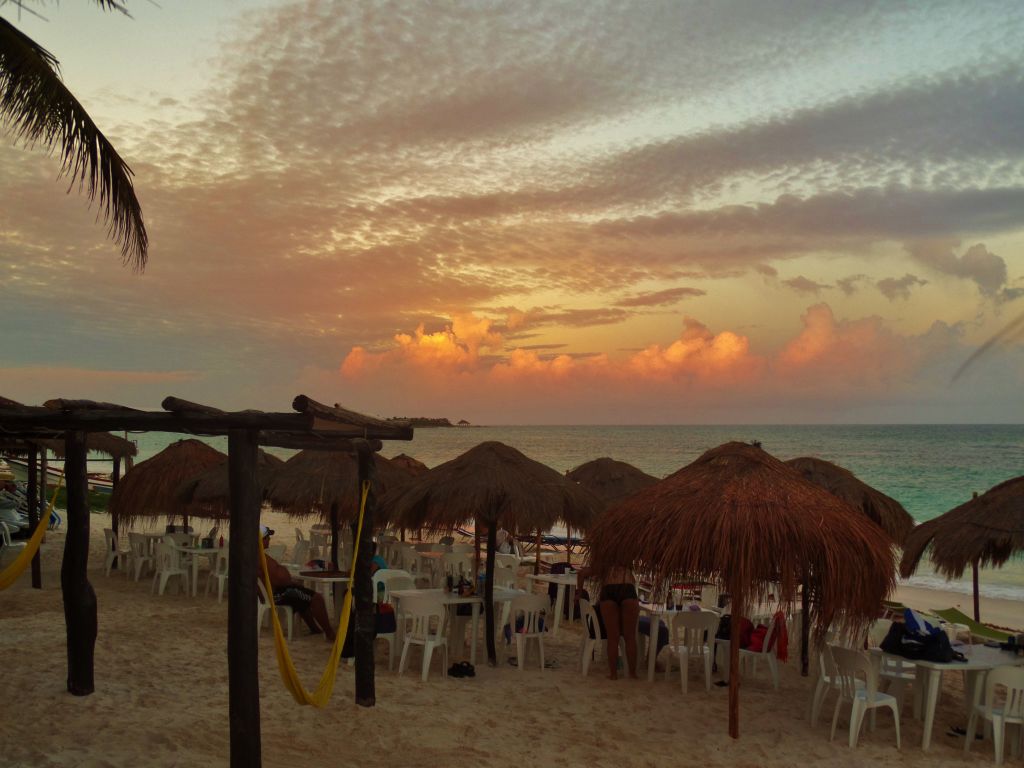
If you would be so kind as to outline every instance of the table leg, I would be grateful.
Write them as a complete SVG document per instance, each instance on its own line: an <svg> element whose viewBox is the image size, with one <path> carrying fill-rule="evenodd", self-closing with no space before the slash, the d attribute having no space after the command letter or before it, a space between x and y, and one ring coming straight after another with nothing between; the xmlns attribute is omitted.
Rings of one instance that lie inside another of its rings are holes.
<svg viewBox="0 0 1024 768"><path fill-rule="evenodd" d="M557 635L557 633L561 617L564 603L565 589L566 584L557 584L556 599L554 609L555 613L551 631L551 636L553 637Z"/></svg>
<svg viewBox="0 0 1024 768"><path fill-rule="evenodd" d="M941 680L941 671L937 669L927 669L924 709L924 723L922 741L922 750L929 750L934 720L936 707Z"/></svg>
<svg viewBox="0 0 1024 768"><path fill-rule="evenodd" d="M568 592L567 596L568 602L568 613L567 622L570 624L574 623L575 607L575 597L576 587L572 584L568 585Z"/></svg>
<svg viewBox="0 0 1024 768"><path fill-rule="evenodd" d="M647 656L648 666L648 682L654 681L658 642L658 637L660 633L661 618L660 614L651 614L651 620L649 625L650 633L648 640Z"/></svg>
<svg viewBox="0 0 1024 768"><path fill-rule="evenodd" d="M470 664L475 667L478 629L481 603L472 602L472 618L471 639Z"/></svg>
<svg viewBox="0 0 1024 768"><path fill-rule="evenodd" d="M194 552L191 556L191 571L192 583L191 585L192 597L197 597L198 567L198 560L199 556Z"/></svg>

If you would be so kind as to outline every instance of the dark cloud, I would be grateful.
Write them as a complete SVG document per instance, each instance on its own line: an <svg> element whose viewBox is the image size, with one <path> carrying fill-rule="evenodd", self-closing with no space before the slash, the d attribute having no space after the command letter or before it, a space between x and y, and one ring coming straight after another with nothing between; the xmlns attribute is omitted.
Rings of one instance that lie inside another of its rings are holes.
<svg viewBox="0 0 1024 768"><path fill-rule="evenodd" d="M629 308L636 307L661 306L674 304L685 298L697 297L706 295L706 291L690 287L678 287L654 292L642 293L615 301L616 306Z"/></svg>
<svg viewBox="0 0 1024 768"><path fill-rule="evenodd" d="M814 281L803 276L798 277L781 281L782 284L790 288L798 293L807 294L818 295L822 290L831 289L832 286Z"/></svg>
<svg viewBox="0 0 1024 768"><path fill-rule="evenodd" d="M921 279L914 275L908 273L901 278L884 278L876 282L876 286L881 293L891 301L898 299L909 300L912 287L926 285L928 281Z"/></svg>
<svg viewBox="0 0 1024 768"><path fill-rule="evenodd" d="M836 280L836 286L847 296L851 296L856 293L860 284L870 281L870 277L864 274L855 274Z"/></svg>
<svg viewBox="0 0 1024 768"><path fill-rule="evenodd" d="M954 250L960 243L948 241L944 242L925 242L911 243L907 245L908 252L918 261L941 273L973 281L978 287L982 294L988 297L996 297L1005 286L1007 281L1007 267L1003 258L988 251L984 244L975 244L966 249L962 255L957 256Z"/></svg>

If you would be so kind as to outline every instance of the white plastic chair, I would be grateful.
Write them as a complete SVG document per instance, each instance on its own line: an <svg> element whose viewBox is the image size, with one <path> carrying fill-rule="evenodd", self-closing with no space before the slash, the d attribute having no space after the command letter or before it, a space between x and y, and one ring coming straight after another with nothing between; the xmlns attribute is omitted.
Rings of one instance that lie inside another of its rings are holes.
<svg viewBox="0 0 1024 768"><path fill-rule="evenodd" d="M754 625L765 624L768 628L760 652L742 648L739 649L739 660L741 668L749 667L751 677L756 675L758 662L762 661L766 663L770 671L774 689L779 690L779 678L778 661L775 654L774 642L778 627L772 617L755 617L751 620ZM730 640L726 638L720 638L715 640L716 646L721 646L725 653L726 664L728 664L730 649Z"/></svg>
<svg viewBox="0 0 1024 768"><path fill-rule="evenodd" d="M421 680L425 682L428 678L432 655L435 648L440 648L443 655L443 676L447 677L448 651L446 634L445 609L443 603L433 597L405 597L401 600L402 621L408 621L411 625L405 633L399 668L399 675L403 675L407 662L410 645L421 645L423 649Z"/></svg>
<svg viewBox="0 0 1024 768"><path fill-rule="evenodd" d="M974 739L977 720L979 716L992 722L993 741L996 766L1001 765L1003 761L1006 725L1017 725L1020 732L1018 749L1024 748L1024 668L1019 667L1002 666L988 671L983 701L973 707L966 730L964 752L968 752ZM1003 689L1001 695L997 688Z"/></svg>
<svg viewBox="0 0 1024 768"><path fill-rule="evenodd" d="M602 630L596 610L587 598L580 598L579 602L581 615L584 630L580 650L580 658L581 674L585 677L588 673L589 667L594 658L595 654L606 652L607 640ZM620 638L619 656L623 655L625 644L624 638Z"/></svg>
<svg viewBox="0 0 1024 768"><path fill-rule="evenodd" d="M524 669L528 640L536 639L539 651L540 670L544 670L545 663L543 638L546 630L541 629L542 619L551 606L547 594L530 594L515 597L510 602L510 613L509 620L516 643L518 668L521 673ZM520 629L515 628L521 615L524 623Z"/></svg>
<svg viewBox="0 0 1024 768"><path fill-rule="evenodd" d="M217 595L218 603L222 602L224 587L228 579L229 550L227 545L216 549L216 555L213 567L208 574L206 589L206 594L209 594L213 581L217 581Z"/></svg>
<svg viewBox="0 0 1024 768"><path fill-rule="evenodd" d="M280 543L278 544L273 544L265 549L265 553L280 563L284 560L286 552L286 545Z"/></svg>
<svg viewBox="0 0 1024 768"><path fill-rule="evenodd" d="M262 578L257 578L258 600L257 623L258 633L261 631L266 613L270 606L270 604ZM290 642L292 637L294 610L290 606L274 605L286 624L287 628L287 637Z"/></svg>
<svg viewBox="0 0 1024 768"><path fill-rule="evenodd" d="M129 569L128 565L128 561L130 557L130 550L123 551L119 549L118 539L112 529L105 528L104 533L106 550L106 554L104 564L105 575L109 577L111 571L114 563L117 562L118 568L123 572L127 573Z"/></svg>
<svg viewBox="0 0 1024 768"><path fill-rule="evenodd" d="M517 574L515 569L506 567L500 567L496 566L494 572L494 584L496 588L503 588L512 589L516 588L516 584Z"/></svg>
<svg viewBox="0 0 1024 768"><path fill-rule="evenodd" d="M835 665L835 674L839 682L840 695L837 700L833 716L830 740L834 739L840 710L844 700L850 700L851 706L849 733L849 745L852 749L857 744L865 713L869 710L885 706L893 711L897 748L900 749L900 726L897 702L893 696L878 691L878 678L876 670L865 652L842 647L838 645L828 645L827 649Z"/></svg>
<svg viewBox="0 0 1024 768"><path fill-rule="evenodd" d="M706 691L710 691L711 685L712 659L711 649L720 619L719 615L712 611L691 611L685 610L677 613L671 620L671 641L667 649L669 653L666 659L665 677L668 681L672 667L671 656L678 656L680 661L681 690L684 695L688 692L689 659L698 658L703 661Z"/></svg>
<svg viewBox="0 0 1024 768"><path fill-rule="evenodd" d="M395 590L414 589L413 579L407 572L396 569L380 569L372 575L372 584L374 599L379 604L390 604L395 610L396 630L392 632L376 632L376 638L387 640L388 646L389 670L393 669L398 641L404 637L402 630L403 619L398 615L398 611L391 598L390 591Z"/></svg>
<svg viewBox="0 0 1024 768"><path fill-rule="evenodd" d="M457 580L459 576L465 574L468 578L472 572L472 557L465 554L455 553L446 553L442 555L440 572L444 576L450 575Z"/></svg>
<svg viewBox="0 0 1024 768"><path fill-rule="evenodd" d="M151 591L163 596L168 581L172 578L177 577L179 590L188 593L189 589L189 570L183 562L180 552L164 540L156 543L154 573Z"/></svg>
<svg viewBox="0 0 1024 768"><path fill-rule="evenodd" d="M129 532L129 544L132 555L130 559L131 569L134 573L134 581L139 581L142 573L146 566L153 567L154 563L154 559L150 552L148 539L140 533L133 532Z"/></svg>

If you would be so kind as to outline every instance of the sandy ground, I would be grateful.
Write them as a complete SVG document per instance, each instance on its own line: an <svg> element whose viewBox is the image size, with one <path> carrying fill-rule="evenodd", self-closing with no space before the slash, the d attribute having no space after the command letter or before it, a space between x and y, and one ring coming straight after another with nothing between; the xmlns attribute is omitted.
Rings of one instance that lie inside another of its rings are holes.
<svg viewBox="0 0 1024 768"><path fill-rule="evenodd" d="M799 676L798 649L782 668L781 691L773 691L766 672L744 682L741 694L741 739L727 737L727 691L719 687L705 693L696 665L692 668L689 695L681 695L678 672L654 682L605 679L605 664L598 659L585 679L579 672L580 627L574 624L546 642L548 658L557 660L557 668L519 672L505 662L514 652L500 644L497 669L478 661L475 679L443 678L438 657L426 684L411 670L401 677L387 669L386 643L379 640L375 708L355 707L353 670L342 668L331 704L323 711L296 705L282 686L268 629L261 636L262 753L264 766L501 766L730 766L991 765L991 744L982 741L965 757L961 739L945 735L948 726L965 723L960 675L946 675L931 751L920 751L921 725L907 712L902 720L903 750L897 752L891 716L880 712L877 731L865 730L855 751L845 745L845 708L835 743L827 738L833 698L826 703L826 717L813 729L806 718L815 679ZM229 764L226 653L226 605L213 598L150 594L150 583L101 573L105 516L94 515L90 576L98 597L100 627L95 659L96 693L76 698L65 692L66 652L59 574L63 535L50 533L44 559L44 590L30 590L27 576L0 596L0 654L4 661L0 697L7 726L0 766L220 766ZM313 688L326 661L328 644L298 630L290 650L308 688ZM964 603L963 596L906 589L896 596L924 608ZM1024 605L986 601L985 613L1001 611L1005 624L1024 624ZM270 514L263 519L283 534L295 525Z"/></svg>

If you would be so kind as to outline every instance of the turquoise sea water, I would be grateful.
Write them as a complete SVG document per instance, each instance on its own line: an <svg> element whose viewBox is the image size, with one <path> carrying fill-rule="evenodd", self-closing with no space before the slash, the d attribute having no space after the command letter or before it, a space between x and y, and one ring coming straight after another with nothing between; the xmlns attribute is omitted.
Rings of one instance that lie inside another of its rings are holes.
<svg viewBox="0 0 1024 768"><path fill-rule="evenodd" d="M451 459L483 441L498 440L563 473L593 458L606 456L629 463L656 477L664 477L691 462L705 451L729 440L760 441L764 449L781 459L810 455L826 459L847 468L864 481L900 501L918 522L933 518L1003 481L1024 474L1024 425L983 425L753 426L520 426L418 429L412 442L387 442L382 455L410 454L431 467ZM1024 560L1017 559L1003 568L982 574L982 594L1024 600ZM180 436L154 433L137 436L140 460L152 455ZM949 584L942 578L924 572L910 579L912 584L970 591L969 582ZM210 439L211 444L226 451L226 439ZM273 451L285 458L293 452Z"/></svg>

